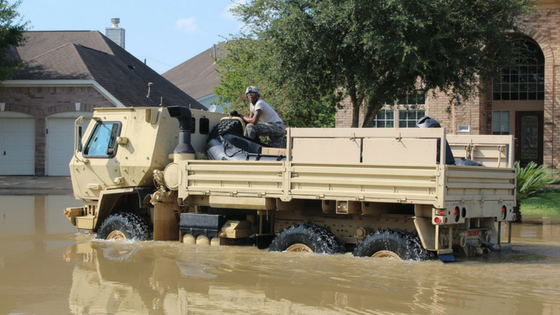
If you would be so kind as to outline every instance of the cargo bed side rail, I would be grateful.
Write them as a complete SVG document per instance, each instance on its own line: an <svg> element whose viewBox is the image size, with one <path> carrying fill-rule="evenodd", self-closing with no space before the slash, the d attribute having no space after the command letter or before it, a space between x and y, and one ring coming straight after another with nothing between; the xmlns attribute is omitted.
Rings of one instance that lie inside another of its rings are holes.
<svg viewBox="0 0 560 315"><path fill-rule="evenodd" d="M514 157L514 139L512 135L448 135L447 139L455 158L461 158L461 157L473 160L486 166L495 167L513 167Z"/></svg>

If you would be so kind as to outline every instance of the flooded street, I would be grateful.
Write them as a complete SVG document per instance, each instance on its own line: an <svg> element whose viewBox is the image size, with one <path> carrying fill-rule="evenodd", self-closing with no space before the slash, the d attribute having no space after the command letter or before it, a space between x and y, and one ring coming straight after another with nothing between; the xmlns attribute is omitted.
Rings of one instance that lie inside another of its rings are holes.
<svg viewBox="0 0 560 315"><path fill-rule="evenodd" d="M69 195L46 195L42 196L0 196L0 314L527 314L560 315L560 224L556 221L543 224L514 224L512 236L513 250L508 253L495 253L466 261L444 264L438 261L410 262L356 258L348 254L331 256L290 253L271 253L251 247L218 247L186 245L175 242L146 242L124 243L94 240L92 235L80 235L61 213L63 208L81 204Z"/></svg>

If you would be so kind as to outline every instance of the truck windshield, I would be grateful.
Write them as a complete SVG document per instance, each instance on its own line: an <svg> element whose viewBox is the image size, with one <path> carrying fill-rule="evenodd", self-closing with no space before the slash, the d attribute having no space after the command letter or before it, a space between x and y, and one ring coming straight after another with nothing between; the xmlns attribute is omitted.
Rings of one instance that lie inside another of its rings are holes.
<svg viewBox="0 0 560 315"><path fill-rule="evenodd" d="M84 156L105 157L113 157L116 153L116 140L120 132L120 124L117 122L98 122L95 127L93 132L86 145L84 152Z"/></svg>

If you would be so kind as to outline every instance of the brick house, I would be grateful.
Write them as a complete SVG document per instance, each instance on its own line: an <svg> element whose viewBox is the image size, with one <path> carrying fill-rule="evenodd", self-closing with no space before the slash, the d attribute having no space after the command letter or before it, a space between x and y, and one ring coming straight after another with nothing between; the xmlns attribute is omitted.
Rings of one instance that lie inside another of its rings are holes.
<svg viewBox="0 0 560 315"><path fill-rule="evenodd" d="M8 53L10 57L25 61L27 65L0 84L0 175L34 175L69 176L68 164L73 152L73 141L74 120L81 115L89 116L95 107L165 106L172 105L182 105L205 109L201 104L126 51L119 45L97 31L32 31L25 34L27 40L24 46L11 49Z"/></svg>
<svg viewBox="0 0 560 315"><path fill-rule="evenodd" d="M175 67L162 74L163 77L171 82L186 93L194 98L203 105L208 108L212 108L219 112L223 112L222 106L212 106L213 102L218 101L218 96L213 93L213 88L220 85L220 78L217 72L218 66L215 61L216 58L224 58L226 50L225 47L226 42L221 42Z"/></svg>
<svg viewBox="0 0 560 315"><path fill-rule="evenodd" d="M450 134L509 134L515 136L515 158L524 164L530 161L548 165L554 168L560 168L560 130L557 125L560 121L560 34L558 27L560 20L560 0L545 0L539 2L537 11L532 15L519 18L520 33L513 35L529 48L524 58L516 67L504 71L501 81L487 82L484 91L459 107L450 108L448 98L440 94L436 98L428 97L415 98L399 106L398 118L400 127L413 127L416 120L425 114L436 119ZM393 127L396 112L388 106L379 112L372 127ZM346 108L337 113L336 127L347 127L351 125L351 112L347 103Z"/></svg>

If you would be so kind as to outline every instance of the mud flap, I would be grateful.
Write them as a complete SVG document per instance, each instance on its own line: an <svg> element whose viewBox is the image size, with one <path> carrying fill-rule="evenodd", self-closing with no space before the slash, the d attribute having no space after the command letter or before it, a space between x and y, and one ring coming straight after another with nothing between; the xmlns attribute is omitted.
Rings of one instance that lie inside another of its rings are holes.
<svg viewBox="0 0 560 315"><path fill-rule="evenodd" d="M501 253L505 253L512 252L512 248L511 247L509 244L501 244L500 247L500 251Z"/></svg>
<svg viewBox="0 0 560 315"><path fill-rule="evenodd" d="M483 248L487 248L490 251L497 252L501 251L500 245L498 244L494 244L489 242L483 241L481 241L481 245Z"/></svg>
<svg viewBox="0 0 560 315"><path fill-rule="evenodd" d="M265 249L269 247L271 243L275 236L275 234L263 234L261 235L256 235L256 244L258 249Z"/></svg>
<svg viewBox="0 0 560 315"><path fill-rule="evenodd" d="M177 219L175 213L173 209L173 205L169 203L157 203L154 205L153 228L153 240L178 240L179 232L179 228L177 223Z"/></svg>
<svg viewBox="0 0 560 315"><path fill-rule="evenodd" d="M454 256L451 252L451 254L439 254L438 257L440 260L440 261L444 263L455 262Z"/></svg>
<svg viewBox="0 0 560 315"><path fill-rule="evenodd" d="M489 244L491 245L490 250L494 252L507 253L512 251L512 249L511 244L507 243L505 244Z"/></svg>

